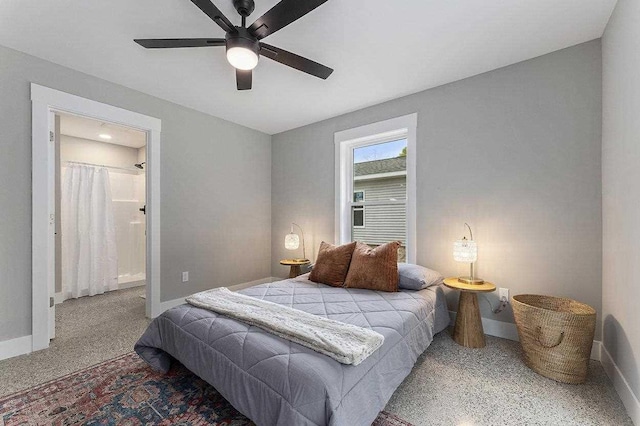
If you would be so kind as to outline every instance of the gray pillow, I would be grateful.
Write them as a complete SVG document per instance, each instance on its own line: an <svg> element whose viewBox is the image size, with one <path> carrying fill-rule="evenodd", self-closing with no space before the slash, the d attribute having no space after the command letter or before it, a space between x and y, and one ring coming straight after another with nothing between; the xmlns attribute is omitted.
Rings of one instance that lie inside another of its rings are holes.
<svg viewBox="0 0 640 426"><path fill-rule="evenodd" d="M399 289L418 290L423 289L432 285L441 284L445 278L438 272L419 265L404 263L398 263L399 283Z"/></svg>

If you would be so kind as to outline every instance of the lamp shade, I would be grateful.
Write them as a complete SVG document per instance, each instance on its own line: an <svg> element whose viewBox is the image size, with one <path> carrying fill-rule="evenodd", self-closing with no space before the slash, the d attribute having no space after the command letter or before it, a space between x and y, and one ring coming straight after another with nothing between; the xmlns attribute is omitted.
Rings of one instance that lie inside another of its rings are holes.
<svg viewBox="0 0 640 426"><path fill-rule="evenodd" d="M465 239L455 241L453 245L453 256L455 261L468 263L472 263L477 261L477 245L474 240L469 240Z"/></svg>
<svg viewBox="0 0 640 426"><path fill-rule="evenodd" d="M295 250L299 248L300 243L300 239L298 235L294 233L290 233L285 236L285 248L289 250Z"/></svg>

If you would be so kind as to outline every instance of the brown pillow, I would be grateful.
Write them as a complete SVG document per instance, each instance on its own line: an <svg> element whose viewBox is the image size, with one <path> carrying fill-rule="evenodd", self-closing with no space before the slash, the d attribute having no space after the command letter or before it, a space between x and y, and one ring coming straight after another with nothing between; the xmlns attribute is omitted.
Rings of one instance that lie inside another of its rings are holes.
<svg viewBox="0 0 640 426"><path fill-rule="evenodd" d="M344 283L349 267L354 249L357 246L355 242L350 243L339 246L335 246L323 241L320 246L316 262L309 276L310 280L316 282L325 284L336 287L342 287Z"/></svg>
<svg viewBox="0 0 640 426"><path fill-rule="evenodd" d="M351 264L345 282L345 287L352 288L360 288L381 291L394 292L398 291L398 279L397 253L401 243L397 241L384 244L373 249L364 243L358 242L352 256Z"/></svg>

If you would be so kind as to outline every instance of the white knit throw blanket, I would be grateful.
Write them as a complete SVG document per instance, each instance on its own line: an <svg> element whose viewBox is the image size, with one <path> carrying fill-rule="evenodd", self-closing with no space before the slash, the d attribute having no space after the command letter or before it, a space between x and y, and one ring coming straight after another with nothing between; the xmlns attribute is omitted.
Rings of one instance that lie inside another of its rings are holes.
<svg viewBox="0 0 640 426"><path fill-rule="evenodd" d="M384 343L384 336L372 330L315 315L296 309L230 291L226 287L222 287L190 295L186 300L190 305L210 310L258 327L270 333L299 344L326 355L341 363L357 365L378 349Z"/></svg>

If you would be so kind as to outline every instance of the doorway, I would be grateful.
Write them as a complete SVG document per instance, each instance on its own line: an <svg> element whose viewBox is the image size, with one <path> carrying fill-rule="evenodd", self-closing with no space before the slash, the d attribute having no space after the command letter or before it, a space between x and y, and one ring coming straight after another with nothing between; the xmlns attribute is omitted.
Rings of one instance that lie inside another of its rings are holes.
<svg viewBox="0 0 640 426"><path fill-rule="evenodd" d="M138 243L144 242L144 246L132 244L128 249L142 251L145 256L139 256L137 262L130 262L128 271L116 271L116 289L121 275L129 279L129 284L145 281L145 316L152 318L160 314L160 137L161 123L158 119L37 85L31 84L32 113L32 155L33 159L32 174L33 185L32 204L32 288L33 292L32 327L32 351L48 348L50 338L55 335L56 263L56 224L61 215L60 202L56 202L56 131L60 132L60 119L66 117L96 121L107 126L119 127L138 132L144 137L145 149L130 167L123 166L121 172L132 171L131 176L139 176L138 170L144 170L145 186L143 201L144 215L143 220L131 220L129 224L147 236L137 238ZM107 165L97 159L82 161L76 158L76 163L86 163L85 167L94 168ZM63 165L70 167L71 162ZM140 260L145 266L140 267Z"/></svg>
<svg viewBox="0 0 640 426"><path fill-rule="evenodd" d="M55 265L55 305L67 300L135 287L144 287L146 278L146 234L145 230L146 196L146 133L136 129L65 113L54 114L55 125L54 136L56 162Z"/></svg>

